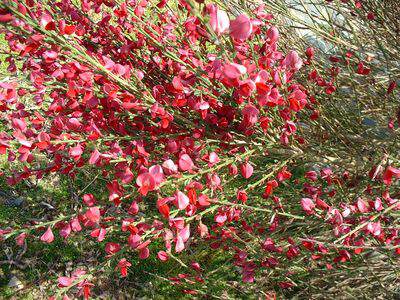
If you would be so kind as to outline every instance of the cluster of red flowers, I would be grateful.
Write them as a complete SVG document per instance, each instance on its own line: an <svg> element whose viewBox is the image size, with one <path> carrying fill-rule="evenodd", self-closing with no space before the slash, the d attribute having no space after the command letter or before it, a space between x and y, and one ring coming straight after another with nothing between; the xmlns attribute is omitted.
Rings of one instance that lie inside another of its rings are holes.
<svg viewBox="0 0 400 300"><path fill-rule="evenodd" d="M107 257L116 261L116 269L126 277L131 266L130 257L137 254L141 260L155 254L162 262L172 258L180 260L173 255L185 250L193 239L209 244L211 249L220 248L234 254L234 265L241 267L244 282L254 282L256 270L275 268L283 260L289 260L299 255L304 248L324 254L328 252L322 241L296 240L285 234L276 239L272 238L286 223L296 219L329 222L337 236L343 235L347 245L364 245L363 238L355 239L361 230L388 244L399 245L398 233L390 229L383 229L384 216L368 220L369 213L397 209L395 200L388 195L368 201L360 197L354 205L335 208L322 199L323 194L333 198L336 190L304 183L305 198L294 200L290 203L275 196L275 190L284 190L293 177L286 164L300 156L304 138L298 133L299 122L318 119L314 97L294 79L304 63L309 64L315 55L312 48L305 50L305 62L294 49L285 53L278 49L279 31L272 23L274 17L259 6L249 15L243 13L233 17L216 5L180 0L179 9L172 10L165 0L155 5L147 1L82 1L79 7L74 1L4 1L0 6L0 21L6 29L5 37L13 54L8 60L10 73L17 72L15 57L24 63L18 69L26 78L0 82L0 112L6 128L0 135L0 154L16 167L10 173L6 172L7 184L14 185L33 176L39 179L53 172L73 177L86 169L104 179L108 195L101 199L84 193L79 211L64 212L60 218L23 229L8 228L1 231L4 238L15 236L18 246L36 238L50 244L58 234L65 239L71 238L79 232L100 243L104 243ZM88 298L91 285L85 271L77 270L72 276L59 278L59 288L76 287ZM343 180L332 176L332 170L324 169L319 176L313 171L306 173L306 178L313 182L320 179L329 186L334 183L340 185ZM194 271L171 280L175 283L186 282L189 277L198 282L204 281L198 262L188 267ZM336 91L333 82L326 82L315 71L309 74L310 80L325 88L327 95ZM386 185L400 176L399 169L389 167L382 176ZM262 218L271 217L269 226L261 225L248 216L259 211ZM151 242L162 239L164 246L151 254ZM276 282L282 289L292 286L291 282L277 277ZM257 256L247 249L258 246L263 252ZM360 64L359 73L366 74L369 70ZM259 246L255 235L262 236L264 241ZM352 233L352 225L365 224Z"/></svg>

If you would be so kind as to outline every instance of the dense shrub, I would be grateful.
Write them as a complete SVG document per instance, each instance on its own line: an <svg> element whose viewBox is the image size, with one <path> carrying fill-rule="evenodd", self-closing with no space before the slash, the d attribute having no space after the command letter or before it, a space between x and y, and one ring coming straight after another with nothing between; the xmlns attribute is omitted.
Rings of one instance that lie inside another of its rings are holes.
<svg viewBox="0 0 400 300"><path fill-rule="evenodd" d="M21 228L2 228L1 235L5 241L13 239L19 247L35 242L53 243L57 236L82 243L82 236L102 253L93 261L55 279L57 297L79 295L88 298L97 279L108 269L115 270L123 277L151 256L163 262L172 261L185 271L165 279L185 293L210 295L206 289L209 277L220 269L201 264L216 253L224 262L222 272L232 272L233 280L241 279L239 296L275 297L275 293L290 294L312 288L307 286L323 274L328 277L357 271L372 254L380 253L382 261L397 262L400 249L398 230L398 142L399 115L396 82L398 66L397 42L383 46L382 18L367 10L375 3L323 1L310 8L277 1L265 4L207 3L184 0L152 2L142 1L26 1L2 1L0 18L10 50L8 72L15 75L1 82L0 109L4 130L0 135L0 152L11 167L1 172L10 186L31 178L39 179L57 174L78 178L82 173L92 174L87 186L100 181L98 193L79 191L79 203L73 202L44 222L31 223ZM397 35L394 28L387 26L383 33ZM362 43L365 37L376 41Z"/></svg>

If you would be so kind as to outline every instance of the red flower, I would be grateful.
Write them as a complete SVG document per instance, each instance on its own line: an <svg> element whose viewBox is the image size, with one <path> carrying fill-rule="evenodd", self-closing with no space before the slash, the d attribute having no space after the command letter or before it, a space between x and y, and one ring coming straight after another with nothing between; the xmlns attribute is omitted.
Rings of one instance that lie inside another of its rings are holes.
<svg viewBox="0 0 400 300"><path fill-rule="evenodd" d="M275 180L270 180L272 181L268 181L266 186L265 191L263 196L266 198L267 198L271 195L272 195L274 188L278 187L278 182Z"/></svg>
<svg viewBox="0 0 400 300"><path fill-rule="evenodd" d="M397 180L398 179L400 178L400 169L397 169L391 166L390 166L388 167L387 167L383 175L383 182L387 185L391 185L392 181L392 179L394 176Z"/></svg>
<svg viewBox="0 0 400 300"><path fill-rule="evenodd" d="M277 178L280 181L284 181L290 179L292 175L287 169L287 167L285 167L278 173Z"/></svg>
<svg viewBox="0 0 400 300"><path fill-rule="evenodd" d="M0 13L0 23L6 23L12 21L14 18L14 16L8 13L6 14Z"/></svg>
<svg viewBox="0 0 400 300"><path fill-rule="evenodd" d="M120 269L120 272L122 277L126 277L127 275L127 270L129 266L130 268L131 264L131 263L124 258L120 260L116 268Z"/></svg>
<svg viewBox="0 0 400 300"><path fill-rule="evenodd" d="M391 81L389 84L387 91L387 94L391 94L397 86L397 85L396 81Z"/></svg>
<svg viewBox="0 0 400 300"><path fill-rule="evenodd" d="M314 48L312 47L308 47L306 50L306 54L309 60L312 60L314 56Z"/></svg>
<svg viewBox="0 0 400 300"><path fill-rule="evenodd" d="M150 191L154 190L156 186L156 183L154 177L150 173L146 172L139 175L136 180L136 183L139 187L139 193L145 196Z"/></svg>
<svg viewBox="0 0 400 300"><path fill-rule="evenodd" d="M317 172L313 171L309 171L307 172L306 172L304 177L312 181L317 181L318 177L318 176Z"/></svg>
<svg viewBox="0 0 400 300"><path fill-rule="evenodd" d="M111 242L110 242L106 244L105 249L106 252L111 255L116 253L120 251L121 247L120 244Z"/></svg>

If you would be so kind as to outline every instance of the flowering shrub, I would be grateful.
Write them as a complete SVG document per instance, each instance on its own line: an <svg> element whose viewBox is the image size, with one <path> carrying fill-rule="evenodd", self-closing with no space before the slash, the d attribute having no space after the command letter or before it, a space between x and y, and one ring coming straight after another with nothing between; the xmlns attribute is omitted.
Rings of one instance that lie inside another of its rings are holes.
<svg viewBox="0 0 400 300"><path fill-rule="evenodd" d="M370 249L398 258L400 243L394 212L400 209L396 188L400 170L387 156L367 174L346 166L324 166L317 159L346 153L350 143L331 118L320 117L325 105L333 105L323 100L336 92L341 78L339 67L319 70L314 47L291 49L290 45L280 48L280 29L273 14L262 4L236 15L218 4L180 0L176 7L167 1L152 3L145 1L26 1L2 1L0 19L12 54L8 59L10 73L22 72L24 77L0 82L0 111L5 129L0 135L0 152L12 167L2 173L10 186L30 178L40 179L58 173L74 178L84 172L92 174L93 181L100 180L105 191L96 195L81 190L78 203L47 221L20 228L3 228L0 234L4 240L14 239L18 246L40 241L51 245L58 236L65 240L79 240L82 236L102 250L101 261L58 277L56 296L81 295L88 299L97 277L107 268L127 277L137 261L155 257L162 262L173 261L186 271L168 280L187 294L203 294L202 285L207 283L209 274L198 261L192 261L190 253L205 246L211 254L218 251L245 284L258 283L248 288L265 292L273 298L277 290L287 291L298 286L303 275L321 269L333 269ZM344 148L322 154L318 145L336 138ZM361 61L357 66L357 74L368 77L372 70ZM392 94L396 84L390 82L387 94ZM335 64L340 60L333 56L330 61Z"/></svg>

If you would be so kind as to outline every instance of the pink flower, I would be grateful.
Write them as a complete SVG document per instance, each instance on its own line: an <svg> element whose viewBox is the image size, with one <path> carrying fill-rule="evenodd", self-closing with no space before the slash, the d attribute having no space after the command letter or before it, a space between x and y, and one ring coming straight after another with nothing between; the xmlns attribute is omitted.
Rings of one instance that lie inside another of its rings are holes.
<svg viewBox="0 0 400 300"><path fill-rule="evenodd" d="M164 176L162 167L158 165L154 165L149 168L149 172L152 176L153 175L155 182L156 185L158 185L164 181Z"/></svg>
<svg viewBox="0 0 400 300"><path fill-rule="evenodd" d="M114 254L120 251L121 249L121 248L120 244L112 242L110 242L106 244L105 249L106 253L110 255Z"/></svg>
<svg viewBox="0 0 400 300"><path fill-rule="evenodd" d="M75 160L79 160L79 159L81 156L83 152L81 145L78 144L77 146L73 147L72 146L69 150L69 155Z"/></svg>
<svg viewBox="0 0 400 300"><path fill-rule="evenodd" d="M94 205L96 200L95 199L93 194L85 194L84 193L83 198L84 203L88 206L92 206Z"/></svg>
<svg viewBox="0 0 400 300"><path fill-rule="evenodd" d="M268 39L269 37L269 43L272 44L276 42L277 40L278 42L279 36L279 32L277 28L273 26L272 26L268 29L267 34Z"/></svg>
<svg viewBox="0 0 400 300"><path fill-rule="evenodd" d="M309 214L312 214L315 207L315 204L312 199L308 198L302 198L301 201L301 205L304 211L305 211Z"/></svg>
<svg viewBox="0 0 400 300"><path fill-rule="evenodd" d="M226 12L222 10L220 10L217 6L213 4L209 4L208 6L207 4L207 9L210 16L210 24L211 28L215 31L217 35L220 35L225 32L229 29L230 21Z"/></svg>
<svg viewBox="0 0 400 300"><path fill-rule="evenodd" d="M240 167L241 173L243 177L247 179L248 178L252 176L253 172L253 168L250 163L247 162L243 164Z"/></svg>
<svg viewBox="0 0 400 300"><path fill-rule="evenodd" d="M104 240L105 238L105 236L107 232L105 228L100 227L95 229L90 233L91 237L96 238L97 238L97 241L100 242Z"/></svg>
<svg viewBox="0 0 400 300"><path fill-rule="evenodd" d="M66 287L70 286L74 281L75 279L76 278L63 276L58 278L58 285L61 287Z"/></svg>
<svg viewBox="0 0 400 300"><path fill-rule="evenodd" d="M223 74L229 79L237 79L242 75L246 74L247 70L245 66L239 64L233 63L228 63L223 66Z"/></svg>
<svg viewBox="0 0 400 300"><path fill-rule="evenodd" d="M162 165L162 167L167 175L173 174L178 172L178 167L171 159L167 159L169 160L164 161Z"/></svg>
<svg viewBox="0 0 400 300"><path fill-rule="evenodd" d="M179 252L183 251L185 247L182 237L178 235L176 239L175 252L179 253Z"/></svg>
<svg viewBox="0 0 400 300"><path fill-rule="evenodd" d="M78 218L74 218L72 219L71 219L70 223L72 231L77 232L81 231L82 229L81 224L80 226L79 220Z"/></svg>
<svg viewBox="0 0 400 300"><path fill-rule="evenodd" d="M182 238L183 242L185 242L189 239L190 235L190 225L188 225L190 224L186 225L183 229L179 230L178 235L179 236Z"/></svg>
<svg viewBox="0 0 400 300"><path fill-rule="evenodd" d="M250 127L256 124L258 120L259 112L259 110L254 106L250 104L248 105L247 105L242 109L242 113L243 117L244 117L243 122L245 126Z"/></svg>
<svg viewBox="0 0 400 300"><path fill-rule="evenodd" d="M168 252L163 251L159 251L157 254L157 256L160 260L164 262L168 260L169 258L168 254L166 253Z"/></svg>
<svg viewBox="0 0 400 300"><path fill-rule="evenodd" d="M44 234L40 237L40 240L45 243L50 243L54 241L54 235L50 227L48 227Z"/></svg>
<svg viewBox="0 0 400 300"><path fill-rule="evenodd" d="M285 67L290 69L294 69L296 71L300 69L302 67L303 63L302 59L301 59L296 51L292 50L287 54L287 55L281 64Z"/></svg>
<svg viewBox="0 0 400 300"><path fill-rule="evenodd" d="M92 153L90 157L88 162L90 163L88 164L96 164L96 163L100 158L101 154L96 148Z"/></svg>
<svg viewBox="0 0 400 300"><path fill-rule="evenodd" d="M364 213L366 213L370 211L370 209L368 203L363 200L364 199L358 198L357 203L357 207L359 211L359 212Z"/></svg>
<svg viewBox="0 0 400 300"><path fill-rule="evenodd" d="M176 205L178 208L179 209L185 209L189 204L189 199L185 194L180 191L177 191L175 195Z"/></svg>
<svg viewBox="0 0 400 300"><path fill-rule="evenodd" d="M66 223L60 230L59 232L60 236L66 239L70 235L71 231L71 225L68 223Z"/></svg>
<svg viewBox="0 0 400 300"><path fill-rule="evenodd" d="M98 207L90 207L85 214L86 218L92 222L97 224L100 220L100 211Z"/></svg>
<svg viewBox="0 0 400 300"><path fill-rule="evenodd" d="M306 50L306 54L309 60L313 59L314 55L315 52L313 47L308 47Z"/></svg>
<svg viewBox="0 0 400 300"><path fill-rule="evenodd" d="M194 166L194 164L192 160L188 154L182 154L179 159L178 163L179 167L182 171L186 171L191 170Z"/></svg>
<svg viewBox="0 0 400 300"><path fill-rule="evenodd" d="M115 175L121 179L121 182L125 184L129 183L134 179L134 175L131 170L130 170L128 166L127 166Z"/></svg>
<svg viewBox="0 0 400 300"><path fill-rule="evenodd" d="M27 235L28 234L24 232L20 234L16 237L16 241L17 245L22 246L23 246Z"/></svg>
<svg viewBox="0 0 400 300"><path fill-rule="evenodd" d="M212 166L219 162L220 160L217 154L218 153L212 152L209 155L209 166Z"/></svg>
<svg viewBox="0 0 400 300"><path fill-rule="evenodd" d="M140 187L139 188L138 192L145 196L150 191L154 190L156 186L156 183L154 178L153 175L147 172L146 172L139 175L136 180L136 184Z"/></svg>
<svg viewBox="0 0 400 300"><path fill-rule="evenodd" d="M236 40L240 41L244 41L249 38L252 32L253 27L250 18L245 14L240 14L235 20L231 21L230 26L230 33L232 37Z"/></svg>
<svg viewBox="0 0 400 300"><path fill-rule="evenodd" d="M203 238L209 235L208 231L208 227L202 223L200 222L197 228L199 232L201 237Z"/></svg>
<svg viewBox="0 0 400 300"><path fill-rule="evenodd" d="M366 228L366 230L375 236L379 236L381 234L382 230L380 222L369 222Z"/></svg>
<svg viewBox="0 0 400 300"><path fill-rule="evenodd" d="M215 215L214 219L216 223L220 224L220 225L224 224L227 219L227 215L224 213L220 213L216 215Z"/></svg>
<svg viewBox="0 0 400 300"><path fill-rule="evenodd" d="M147 247L143 247L145 248L140 248L139 251L139 258L141 259L145 259L149 257L150 253L149 248Z"/></svg>

